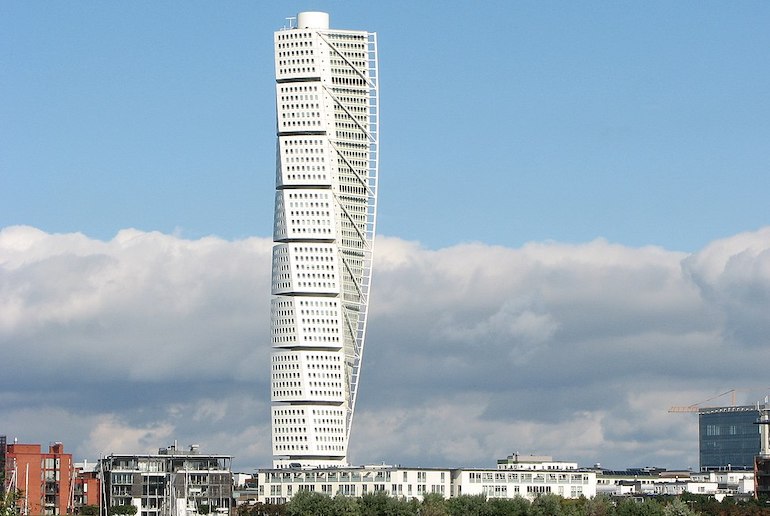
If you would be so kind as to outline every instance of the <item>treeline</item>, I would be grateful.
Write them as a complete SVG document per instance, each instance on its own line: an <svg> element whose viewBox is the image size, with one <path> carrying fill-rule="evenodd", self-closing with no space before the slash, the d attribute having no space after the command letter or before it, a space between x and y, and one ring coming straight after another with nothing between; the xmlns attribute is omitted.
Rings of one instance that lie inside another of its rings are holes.
<svg viewBox="0 0 770 516"><path fill-rule="evenodd" d="M599 496L589 499L565 499L556 495L543 495L531 502L523 498L505 499L487 499L483 496L473 496L465 495L444 500L440 495L428 494L422 502L394 498L382 493L368 494L360 498L353 498L340 495L333 498L316 492L303 491L294 496L288 503L281 505L258 504L238 507L238 516L692 516L696 515L733 516L770 516L770 506L763 505L753 500L739 501L728 497L720 503L710 496L685 494L680 497L659 497L640 500Z"/></svg>

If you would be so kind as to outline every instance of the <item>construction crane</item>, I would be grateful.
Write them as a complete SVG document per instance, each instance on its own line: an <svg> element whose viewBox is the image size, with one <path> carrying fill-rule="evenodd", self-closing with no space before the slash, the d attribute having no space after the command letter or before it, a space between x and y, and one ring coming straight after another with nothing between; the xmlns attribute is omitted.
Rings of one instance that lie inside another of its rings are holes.
<svg viewBox="0 0 770 516"><path fill-rule="evenodd" d="M703 401L686 406L671 406L668 410L669 413L697 413L702 408L708 408L701 406L704 404L729 394L731 395L731 402L730 406L736 406L736 393L739 391L754 391L767 390L770 388L764 387L759 388L741 389L731 389Z"/></svg>

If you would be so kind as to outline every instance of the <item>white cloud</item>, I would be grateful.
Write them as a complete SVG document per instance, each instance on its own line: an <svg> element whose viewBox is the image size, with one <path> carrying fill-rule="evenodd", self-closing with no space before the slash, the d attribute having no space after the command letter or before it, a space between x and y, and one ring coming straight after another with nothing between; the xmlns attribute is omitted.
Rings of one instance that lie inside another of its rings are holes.
<svg viewBox="0 0 770 516"><path fill-rule="evenodd" d="M697 468L697 428L694 418L666 413L667 406L693 403L735 387L764 385L766 354L762 345L770 327L770 227L717 241L692 256L655 247L630 248L598 240L583 244L531 243L517 249L474 243L433 250L394 238L378 238L368 339L352 445L353 461L435 465L488 465L511 452L551 454L561 459L619 467L649 465ZM0 372L0 417L9 436L45 443L56 439L92 460L100 453L153 450L175 439L218 453L233 453L241 470L269 465L269 287L271 241L265 237L230 241L209 237L190 241L174 235L125 230L106 243L78 234L53 235L18 225L0 230L0 340L4 355ZM743 391L741 402L753 402L765 393Z"/></svg>
<svg viewBox="0 0 770 516"><path fill-rule="evenodd" d="M121 421L114 415L101 416L87 437L88 447L92 449L103 450L105 455L111 453L156 453L159 447L157 443L166 443L173 439L173 426L168 423L156 423L141 427L133 427Z"/></svg>

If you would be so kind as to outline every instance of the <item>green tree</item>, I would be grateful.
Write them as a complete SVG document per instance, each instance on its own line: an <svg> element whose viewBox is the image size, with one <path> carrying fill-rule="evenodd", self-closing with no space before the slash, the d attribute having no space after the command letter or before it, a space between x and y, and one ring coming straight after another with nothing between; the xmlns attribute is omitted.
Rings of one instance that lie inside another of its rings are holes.
<svg viewBox="0 0 770 516"><path fill-rule="evenodd" d="M359 499L360 512L361 516L417 516L419 506L412 502L408 502L404 500L391 497L381 490L377 492L365 495Z"/></svg>
<svg viewBox="0 0 770 516"><path fill-rule="evenodd" d="M617 516L663 516L663 508L660 503L654 500L645 500L641 502L631 498L625 498L617 504L616 512Z"/></svg>
<svg viewBox="0 0 770 516"><path fill-rule="evenodd" d="M333 509L335 516L358 516L361 514L359 502L357 499L341 495L337 495L332 500Z"/></svg>
<svg viewBox="0 0 770 516"><path fill-rule="evenodd" d="M487 512L487 501L485 495L462 495L448 499L447 504L446 505L450 516L486 516Z"/></svg>
<svg viewBox="0 0 770 516"><path fill-rule="evenodd" d="M581 508L581 514L588 516L615 516L615 509L614 505L610 499L603 495L598 495L590 499L582 497L579 500L579 504Z"/></svg>
<svg viewBox="0 0 770 516"><path fill-rule="evenodd" d="M286 513L284 504L264 504L260 502L257 502L253 504L244 504L237 506L236 512L237 516L284 516Z"/></svg>
<svg viewBox="0 0 770 516"><path fill-rule="evenodd" d="M80 507L78 513L82 516L99 516L99 507L96 505L85 505Z"/></svg>
<svg viewBox="0 0 770 516"><path fill-rule="evenodd" d="M289 516L335 516L334 509L334 501L329 497L319 493L308 491L300 491L292 497L290 501L286 504L286 514Z"/></svg>
<svg viewBox="0 0 770 516"><path fill-rule="evenodd" d="M497 516L527 516L529 512L530 503L525 499L521 497L516 497L512 499L498 498L489 499L486 503L488 512L486 513Z"/></svg>
<svg viewBox="0 0 770 516"><path fill-rule="evenodd" d="M119 516L117 515L126 516L132 516L136 514L137 510L136 506L129 504L124 505L116 505L109 507L108 512L108 516Z"/></svg>
<svg viewBox="0 0 770 516"><path fill-rule="evenodd" d="M11 516L19 514L18 501L23 498L23 490L18 489L14 492L3 493L0 497L0 516Z"/></svg>
<svg viewBox="0 0 770 516"><path fill-rule="evenodd" d="M560 496L552 494L544 494L538 497L531 503L529 514L535 516L560 516L563 514L562 505L562 499Z"/></svg>
<svg viewBox="0 0 770 516"><path fill-rule="evenodd" d="M664 507L663 512L664 516L692 516L696 513L690 508L686 502L679 498L674 498L669 504Z"/></svg>
<svg viewBox="0 0 770 516"><path fill-rule="evenodd" d="M423 496L423 500L419 512L420 516L447 516L451 513L448 512L447 503L443 496L437 493L428 493Z"/></svg>
<svg viewBox="0 0 770 516"><path fill-rule="evenodd" d="M362 496L359 500L359 507L361 516L378 516L382 514L385 514L390 500L388 495L382 491L380 491L373 493L368 493Z"/></svg>

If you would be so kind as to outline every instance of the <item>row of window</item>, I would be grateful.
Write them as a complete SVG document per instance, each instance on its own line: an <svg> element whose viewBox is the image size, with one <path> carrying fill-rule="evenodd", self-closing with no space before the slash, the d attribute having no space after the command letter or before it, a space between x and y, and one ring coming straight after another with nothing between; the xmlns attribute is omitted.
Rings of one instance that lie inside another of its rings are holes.
<svg viewBox="0 0 770 516"><path fill-rule="evenodd" d="M301 93L299 94L289 94L280 96L280 100L283 102L287 102L318 101L320 96L316 93ZM293 139L297 137L284 137L284 139ZM316 108L320 107L320 104L315 104ZM312 91L316 91L316 87L313 87ZM287 87L284 91L290 91ZM307 140L305 140L305 145L307 145Z"/></svg>
<svg viewBox="0 0 770 516"><path fill-rule="evenodd" d="M318 92L318 85L281 85L279 89L279 93L299 93L304 94L312 92Z"/></svg>
<svg viewBox="0 0 770 516"><path fill-rule="evenodd" d="M295 30L284 32L286 33L278 33L277 37L279 41L289 41L293 42L299 40L310 38L312 36L312 32L302 32L301 30L295 29ZM285 45L290 45L293 43L288 43ZM301 44L305 42L300 41Z"/></svg>
<svg viewBox="0 0 770 516"><path fill-rule="evenodd" d="M313 50L290 50L287 52L278 52L278 67L286 66L307 65L315 65L315 59L300 56L308 56L313 54Z"/></svg>
<svg viewBox="0 0 770 516"><path fill-rule="evenodd" d="M316 355L302 355L295 353L276 353L272 355L273 368L287 366L285 367L296 368L299 361L304 357L304 361L317 362L322 362L317 364L309 364L309 367L318 368L337 369L341 367L340 362L340 357L338 354ZM290 364L281 364L285 362L290 362Z"/></svg>
<svg viewBox="0 0 770 516"><path fill-rule="evenodd" d="M588 475L580 474L554 473L521 473L499 472L469 472L469 482L473 483L490 482L503 483L507 482L536 483L574 483L583 484L588 482Z"/></svg>
<svg viewBox="0 0 770 516"><path fill-rule="evenodd" d="M317 120L305 120L301 121L282 121L282 127L287 128L292 128L306 126L322 126L321 121Z"/></svg>
<svg viewBox="0 0 770 516"><path fill-rule="evenodd" d="M288 50L284 51L280 51L276 54L280 57L303 56L314 55L314 51L312 48L310 49ZM289 48L289 44L280 43L278 48Z"/></svg>
<svg viewBox="0 0 770 516"><path fill-rule="evenodd" d="M320 118L320 112L310 112L302 111L298 112L294 111L288 112L281 112L281 117L286 119L287 118Z"/></svg>
<svg viewBox="0 0 770 516"><path fill-rule="evenodd" d="M306 281L298 280L293 282L289 281L280 281L288 278L277 278L273 285L276 290L299 289L309 288L310 289L329 289L332 291L336 291L338 287L338 283L336 281Z"/></svg>

